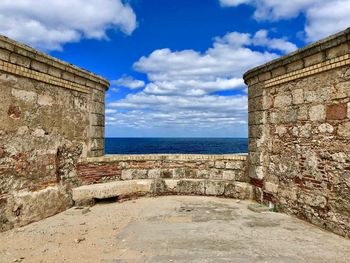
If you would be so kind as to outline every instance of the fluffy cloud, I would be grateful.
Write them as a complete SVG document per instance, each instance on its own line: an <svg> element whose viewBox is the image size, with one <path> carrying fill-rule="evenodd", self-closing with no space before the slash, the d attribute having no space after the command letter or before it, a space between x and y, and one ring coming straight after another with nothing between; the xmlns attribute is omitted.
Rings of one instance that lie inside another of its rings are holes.
<svg viewBox="0 0 350 263"><path fill-rule="evenodd" d="M247 99L246 88L241 77L245 71L253 67L271 60L286 52L296 50L296 46L284 39L269 38L267 32L262 30L253 35L235 32L229 33L222 37L215 38L213 46L203 53L193 50L173 51L166 49L155 50L149 56L141 57L134 65L135 70L147 74L149 82L143 89L136 93L127 95L124 99L108 103L107 124L118 127L130 127L142 130L152 127L170 128L174 130L178 127L182 127L188 131L187 135L190 136L190 131L201 128L220 129L225 133L230 132L232 136L240 134L235 128L240 129L246 125L247 115ZM224 91L229 91L231 95L221 95ZM259 47L261 51L256 51L253 47Z"/></svg>
<svg viewBox="0 0 350 263"><path fill-rule="evenodd" d="M295 0L291 1L269 0L220 0L221 5L226 7L230 6L234 7L243 4L248 4L254 6L256 9L254 15L255 19L260 20L272 20L288 19L296 17L301 13L305 14L306 20L305 30L307 41L315 41L344 29L350 25L350 17L348 13L350 9L350 0Z"/></svg>
<svg viewBox="0 0 350 263"><path fill-rule="evenodd" d="M137 89L141 88L145 86L145 82L140 80L137 80L129 76L123 76L117 80L112 80L110 84L122 87L125 87L131 89Z"/></svg>
<svg viewBox="0 0 350 263"><path fill-rule="evenodd" d="M34 0L0 0L0 33L40 49L47 50L61 50L64 43L80 41L79 40L83 38L96 39L103 39L107 38L106 33L108 29L120 30L126 34L131 34L136 27L136 17L133 11L129 5L123 4L121 0Z"/></svg>

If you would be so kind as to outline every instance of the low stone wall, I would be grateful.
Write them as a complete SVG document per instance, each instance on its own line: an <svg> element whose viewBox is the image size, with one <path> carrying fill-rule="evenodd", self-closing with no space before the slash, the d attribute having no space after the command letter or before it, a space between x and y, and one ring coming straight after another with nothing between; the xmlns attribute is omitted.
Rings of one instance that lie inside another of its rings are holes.
<svg viewBox="0 0 350 263"><path fill-rule="evenodd" d="M0 36L0 231L33 222L62 211L71 206L70 188L78 185L75 166L79 158L90 156L100 156L104 154L104 96L109 84L105 79L69 64L61 61L4 37Z"/></svg>
<svg viewBox="0 0 350 263"><path fill-rule="evenodd" d="M245 80L249 87L249 174L258 191L257 199L267 203L271 202L283 210L343 236L350 236L350 40L350 28L336 35L306 47L291 54L254 69L245 74Z"/></svg>
<svg viewBox="0 0 350 263"><path fill-rule="evenodd" d="M247 172L247 163L246 156L242 155L112 155L101 157L84 159L78 165L78 176L82 185L86 185L119 181L140 180L152 180L150 184L154 185L147 191L157 195L170 194L205 195L221 196L244 199L252 199L252 187L249 183L249 178Z"/></svg>

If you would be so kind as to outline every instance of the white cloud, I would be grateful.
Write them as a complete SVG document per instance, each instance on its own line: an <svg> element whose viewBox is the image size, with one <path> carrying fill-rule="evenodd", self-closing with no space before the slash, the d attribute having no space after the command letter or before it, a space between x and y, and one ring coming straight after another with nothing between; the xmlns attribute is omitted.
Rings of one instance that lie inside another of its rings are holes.
<svg viewBox="0 0 350 263"><path fill-rule="evenodd" d="M306 23L305 27L306 39L309 41L315 41L342 30L346 28L350 25L350 18L349 14L350 6L350 0L295 0L291 1L271 0L220 0L221 5L226 7L230 6L234 7L243 4L248 4L255 7L254 18L258 20L267 20L274 21L282 19L289 19L294 18L303 13L306 18Z"/></svg>
<svg viewBox="0 0 350 263"><path fill-rule="evenodd" d="M120 86L121 87L125 87L131 89L137 89L141 88L145 86L145 82L140 80L137 80L129 76L123 76L117 80L113 80L111 81L112 85Z"/></svg>
<svg viewBox="0 0 350 263"><path fill-rule="evenodd" d="M114 126L118 129L126 126L135 129L143 130L154 127L161 129L168 128L173 131L181 127L187 130L188 137L194 129L219 129L218 135L225 133L234 136L240 133L247 122L247 90L241 77L245 71L253 67L271 60L279 56L279 54L296 50L296 46L284 39L269 38L267 32L263 30L253 35L235 32L229 33L222 37L215 38L212 47L202 53L193 50L173 51L169 49L160 49L153 52L148 56L141 57L134 65L135 70L146 73L149 81L145 88L134 94L129 94L126 98L106 104L109 110L114 109L117 113L107 114L107 125ZM230 91L232 95L225 96L220 94L225 91ZM259 51L253 50L256 45L266 51Z"/></svg>
<svg viewBox="0 0 350 263"><path fill-rule="evenodd" d="M131 34L136 27L136 17L133 11L129 5L123 4L121 0L34 0L0 0L0 33L17 40L28 44L36 48L47 50L58 50L62 49L62 45L69 42L76 42L83 38L94 39L107 39L106 31L109 29L120 30L126 34Z"/></svg>
<svg viewBox="0 0 350 263"><path fill-rule="evenodd" d="M243 4L247 4L251 2L251 0L220 0L220 4L223 6L237 6Z"/></svg>
<svg viewBox="0 0 350 263"><path fill-rule="evenodd" d="M350 26L350 17L349 13L350 9L350 0L345 0L333 1L329 0L324 2L325 3L315 5L307 10L307 24L305 28L306 34L310 41L318 40L321 38L326 37L341 30L345 29Z"/></svg>

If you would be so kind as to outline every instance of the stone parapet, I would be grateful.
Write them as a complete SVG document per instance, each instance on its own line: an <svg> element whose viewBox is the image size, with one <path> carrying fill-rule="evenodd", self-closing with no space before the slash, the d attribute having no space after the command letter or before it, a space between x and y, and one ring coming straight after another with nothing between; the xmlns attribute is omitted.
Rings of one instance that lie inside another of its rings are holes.
<svg viewBox="0 0 350 263"><path fill-rule="evenodd" d="M82 91L88 91L90 87L106 91L109 86L109 81L86 70L82 69L70 64L33 49L30 47L0 35L0 60L2 61L0 64L0 70L30 78L36 79L51 84L71 89Z"/></svg>
<svg viewBox="0 0 350 263"><path fill-rule="evenodd" d="M231 180L235 181L248 182L246 155L170 155L107 155L102 157L92 158L86 158L80 161L77 168L79 179L82 185L88 184L101 183L112 181L138 179L155 179L159 178L176 179L181 178L196 179Z"/></svg>
<svg viewBox="0 0 350 263"><path fill-rule="evenodd" d="M233 154L213 155L191 154L138 154L136 155L105 155L101 157L94 157L86 158L82 161L83 163L88 162L105 162L103 163L110 162L120 161L135 160L189 160L232 160L245 161L247 158L247 154Z"/></svg>
<svg viewBox="0 0 350 263"><path fill-rule="evenodd" d="M285 79L285 82L293 79L300 78L319 73L320 72L334 68L343 66L350 63L349 58L350 48L349 44L350 36L350 27L348 29L324 39L309 45L294 52L265 64L252 69L244 74L244 79L247 85L251 86L258 83L265 82L270 86L279 84L278 80Z"/></svg>

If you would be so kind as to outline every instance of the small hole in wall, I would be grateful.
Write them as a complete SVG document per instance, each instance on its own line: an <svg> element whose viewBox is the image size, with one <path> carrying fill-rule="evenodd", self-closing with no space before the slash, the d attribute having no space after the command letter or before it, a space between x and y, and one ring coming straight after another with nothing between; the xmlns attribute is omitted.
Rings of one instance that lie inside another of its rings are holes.
<svg viewBox="0 0 350 263"><path fill-rule="evenodd" d="M111 198L106 198L100 199L96 198L94 199L96 204L105 204L114 203L118 201L118 197L109 197Z"/></svg>

